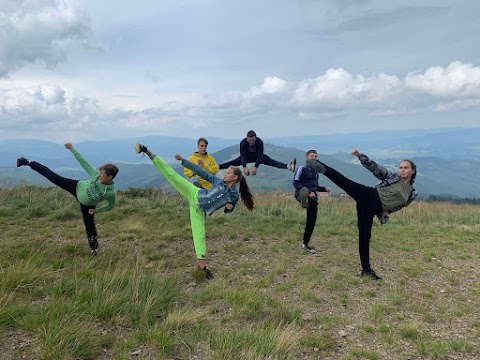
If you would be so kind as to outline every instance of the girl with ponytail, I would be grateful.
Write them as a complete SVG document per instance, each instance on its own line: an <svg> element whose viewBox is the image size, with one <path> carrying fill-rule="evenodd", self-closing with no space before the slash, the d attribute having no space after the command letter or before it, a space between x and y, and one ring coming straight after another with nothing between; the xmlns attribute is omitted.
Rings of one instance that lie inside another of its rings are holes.
<svg viewBox="0 0 480 360"><path fill-rule="evenodd" d="M417 196L417 192L413 187L414 180L416 176L417 170L415 163L410 160L403 160L400 162L398 172L392 171L370 159L365 155L355 149L350 153L359 159L360 163L377 177L381 181L374 187L369 187L355 182L347 178L334 169L317 160L313 164L316 168L317 172L321 173L342 189L356 201L357 217L357 223L359 234L359 252L362 269L361 277L369 277L375 280L381 279L371 267L370 264L369 247L374 216L377 216L381 224L385 224L388 220L390 214L399 210L409 205Z"/></svg>
<svg viewBox="0 0 480 360"><path fill-rule="evenodd" d="M232 166L227 169L222 180L199 166L185 159L179 154L175 155L175 160L180 160L183 166L192 171L198 176L212 184L211 188L207 190L196 186L181 176L167 163L159 156L147 149L147 147L141 144L136 144L135 150L137 154L143 153L147 154L155 166L159 171L174 188L188 200L190 209L190 216L194 245L198 263L199 270L202 271L207 280L212 279L213 275L206 265L205 220L206 215L210 215L220 208L224 207L224 213L229 213L233 211L240 196L244 204L251 212L254 208L254 203L253 196L250 191L241 170ZM240 183L239 189L240 195L236 189L236 183Z"/></svg>

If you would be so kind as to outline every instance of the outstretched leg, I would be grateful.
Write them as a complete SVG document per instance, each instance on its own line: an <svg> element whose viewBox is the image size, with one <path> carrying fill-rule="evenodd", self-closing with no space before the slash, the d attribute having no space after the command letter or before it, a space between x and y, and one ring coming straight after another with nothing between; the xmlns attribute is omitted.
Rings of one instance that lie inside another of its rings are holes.
<svg viewBox="0 0 480 360"><path fill-rule="evenodd" d="M30 161L28 165L34 170L46 178L54 184L67 191L76 197L76 187L79 180L75 180L63 177L55 173L51 170L45 166L35 161Z"/></svg>
<svg viewBox="0 0 480 360"><path fill-rule="evenodd" d="M280 162L269 157L268 155L264 154L262 160L261 164L262 164L273 167L283 169L288 169L288 164L281 162Z"/></svg>
<svg viewBox="0 0 480 360"><path fill-rule="evenodd" d="M363 185L353 181L347 178L343 175L334 169L322 163L319 163L324 166L325 170L323 174L334 183L342 189L349 195L357 201L358 201L368 193L370 192L372 188Z"/></svg>
<svg viewBox="0 0 480 360"><path fill-rule="evenodd" d="M219 169L226 169L231 166L238 166L242 165L241 161L241 157L240 156L230 161L220 164L219 165Z"/></svg>
<svg viewBox="0 0 480 360"><path fill-rule="evenodd" d="M188 200L189 204L194 204L195 202L198 206L198 199L197 194L200 189L194 185L189 181L180 175L167 163L158 155L153 155L152 161L155 166L171 185L181 194Z"/></svg>

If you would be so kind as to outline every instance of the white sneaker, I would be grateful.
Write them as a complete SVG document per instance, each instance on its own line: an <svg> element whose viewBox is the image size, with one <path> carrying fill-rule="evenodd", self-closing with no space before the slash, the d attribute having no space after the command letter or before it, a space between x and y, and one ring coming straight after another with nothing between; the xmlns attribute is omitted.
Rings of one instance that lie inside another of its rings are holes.
<svg viewBox="0 0 480 360"><path fill-rule="evenodd" d="M290 162L287 167L289 171L294 172L295 172L296 166L296 158L293 158Z"/></svg>
<svg viewBox="0 0 480 360"><path fill-rule="evenodd" d="M316 253L315 249L307 245L303 244L302 243L301 249L305 251L310 254L314 254Z"/></svg>

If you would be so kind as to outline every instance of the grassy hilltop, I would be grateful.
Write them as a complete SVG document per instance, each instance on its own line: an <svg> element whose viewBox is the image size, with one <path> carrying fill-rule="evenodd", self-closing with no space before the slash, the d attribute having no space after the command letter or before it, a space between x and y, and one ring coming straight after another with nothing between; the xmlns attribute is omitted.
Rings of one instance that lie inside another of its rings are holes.
<svg viewBox="0 0 480 360"><path fill-rule="evenodd" d="M385 279L378 282L359 278L358 244L353 200L341 198L321 198L318 220L311 244L320 250L313 256L299 251L306 214L291 196L277 193L259 195L256 199L256 210L251 214L240 205L233 214L217 213L207 219L207 244L209 265L216 277L210 282L196 282L192 276L195 260L186 203L180 196L153 190L132 190L118 193L118 208L96 216L100 239L100 255L91 259L78 205L71 196L56 188L17 187L0 191L0 359L329 359L480 359L480 319L477 314L480 297L478 262L480 254L480 206L417 202L393 217L387 226L374 225L371 249L372 266Z"/></svg>

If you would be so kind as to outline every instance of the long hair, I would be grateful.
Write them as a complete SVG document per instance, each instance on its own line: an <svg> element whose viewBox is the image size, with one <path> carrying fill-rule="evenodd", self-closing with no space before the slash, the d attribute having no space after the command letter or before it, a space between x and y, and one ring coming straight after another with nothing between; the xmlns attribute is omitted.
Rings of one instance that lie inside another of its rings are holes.
<svg viewBox="0 0 480 360"><path fill-rule="evenodd" d="M242 201L248 210L253 211L254 207L254 198L252 194L251 193L245 178L242 173L242 172L239 168L231 166L233 170L234 174L238 177L239 186L239 190Z"/></svg>
<svg viewBox="0 0 480 360"><path fill-rule="evenodd" d="M409 162L410 165L413 171L410 181L411 186L413 184L417 173L417 169L416 165L413 161L406 159L405 159L400 162Z"/></svg>

